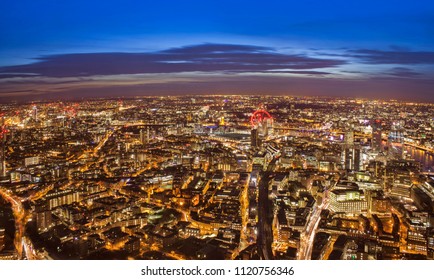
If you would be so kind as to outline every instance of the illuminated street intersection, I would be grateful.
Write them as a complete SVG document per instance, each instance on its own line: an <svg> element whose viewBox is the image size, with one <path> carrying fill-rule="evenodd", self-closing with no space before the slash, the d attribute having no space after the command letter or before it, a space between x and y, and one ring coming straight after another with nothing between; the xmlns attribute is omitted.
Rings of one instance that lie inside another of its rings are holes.
<svg viewBox="0 0 434 280"><path fill-rule="evenodd" d="M77 102L62 102L1 105L0 226L0 259L328 259L434 259L434 105L370 100L275 96L185 96L179 97L145 97L126 99L99 99Z"/></svg>

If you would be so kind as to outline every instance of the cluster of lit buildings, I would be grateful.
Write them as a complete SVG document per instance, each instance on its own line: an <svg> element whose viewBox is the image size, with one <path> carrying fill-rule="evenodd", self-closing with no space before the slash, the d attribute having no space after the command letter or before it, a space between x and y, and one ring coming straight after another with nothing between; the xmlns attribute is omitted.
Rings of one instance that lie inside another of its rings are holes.
<svg viewBox="0 0 434 280"><path fill-rule="evenodd" d="M189 96L185 97L144 97L126 100L112 99L67 102L2 105L1 189L3 199L0 216L5 214L9 205L15 212L10 218L21 222L25 228L24 238L31 241L32 258L79 259L264 259L263 249L268 246L272 251L270 258L281 259L427 259L434 259L434 154L434 126L433 105L378 101L324 98L225 96ZM0 228L0 258L31 258L20 250L20 241L11 234L10 223L1 223ZM265 184L265 201L261 201L259 188ZM269 220L264 224L264 214Z"/></svg>

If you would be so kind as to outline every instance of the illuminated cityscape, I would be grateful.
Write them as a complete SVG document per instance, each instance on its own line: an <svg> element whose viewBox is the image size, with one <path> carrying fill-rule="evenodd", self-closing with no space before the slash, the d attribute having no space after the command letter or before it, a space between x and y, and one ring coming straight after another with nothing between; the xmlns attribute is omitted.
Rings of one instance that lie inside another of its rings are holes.
<svg viewBox="0 0 434 280"><path fill-rule="evenodd" d="M341 279L359 274L367 278L407 279L417 273L430 276L429 259L434 261L434 1L365 0L361 1L225 0L152 1L134 0L76 0L72 1L22 0L1 2L0 31L0 266L3 279L54 279L65 276L84 279L161 278L167 277L219 279L236 276L292 276L305 279Z"/></svg>
<svg viewBox="0 0 434 280"><path fill-rule="evenodd" d="M145 96L125 98L98 98L75 101L41 101L1 104L0 227L0 259L142 259L146 260L179 259L195 260L202 259L353 260L434 259L434 104L360 98L260 95L183 95L179 96Z"/></svg>

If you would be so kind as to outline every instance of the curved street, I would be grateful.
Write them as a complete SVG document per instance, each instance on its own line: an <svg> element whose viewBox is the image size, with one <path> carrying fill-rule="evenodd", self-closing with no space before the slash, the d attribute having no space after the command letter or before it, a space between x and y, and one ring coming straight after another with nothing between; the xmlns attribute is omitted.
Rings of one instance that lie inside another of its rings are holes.
<svg viewBox="0 0 434 280"><path fill-rule="evenodd" d="M29 239L25 237L25 227L30 215L23 207L21 202L19 198L11 194L10 191L5 189L6 188L0 187L0 194L6 201L10 202L14 217L15 221L15 232L14 243L19 260L20 259L39 259L35 253L33 245Z"/></svg>

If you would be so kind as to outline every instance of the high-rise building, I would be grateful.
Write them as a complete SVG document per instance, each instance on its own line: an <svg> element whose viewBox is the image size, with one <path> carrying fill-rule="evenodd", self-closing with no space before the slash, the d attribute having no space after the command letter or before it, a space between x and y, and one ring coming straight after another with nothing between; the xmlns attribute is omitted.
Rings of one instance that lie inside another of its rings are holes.
<svg viewBox="0 0 434 280"><path fill-rule="evenodd" d="M37 229L39 232L43 232L47 230L52 227L52 216L51 211L45 210L41 210L36 213L36 221Z"/></svg>
<svg viewBox="0 0 434 280"><path fill-rule="evenodd" d="M345 132L343 150L343 160L344 168L348 170L353 170L358 171L360 170L361 162L361 152L360 147L359 145L355 145L354 140L354 129L350 129Z"/></svg>
<svg viewBox="0 0 434 280"><path fill-rule="evenodd" d="M263 131L264 137L271 136L274 134L273 123L273 119L271 118L267 119L265 119L262 124Z"/></svg>
<svg viewBox="0 0 434 280"><path fill-rule="evenodd" d="M0 229L0 251L2 251L4 249L5 245L5 229L1 228Z"/></svg>
<svg viewBox="0 0 434 280"><path fill-rule="evenodd" d="M33 106L32 111L32 116L33 120L37 121L38 120L37 117L38 111L36 106Z"/></svg>
<svg viewBox="0 0 434 280"><path fill-rule="evenodd" d="M146 130L146 134L145 132L142 128L140 131L140 140L141 144L145 145L143 144L149 143L150 139L150 128L151 127L147 126Z"/></svg>
<svg viewBox="0 0 434 280"><path fill-rule="evenodd" d="M344 140L346 145L353 145L354 143L354 131L351 129L345 132L345 138Z"/></svg>
<svg viewBox="0 0 434 280"><path fill-rule="evenodd" d="M403 130L398 126L392 126L392 129L389 134L388 139L388 157L391 159L401 160L403 158L404 142Z"/></svg>
<svg viewBox="0 0 434 280"><path fill-rule="evenodd" d="M0 178L2 178L6 177L6 165L5 156L4 147L2 147L0 151Z"/></svg>
<svg viewBox="0 0 434 280"><path fill-rule="evenodd" d="M353 150L354 160L353 170L358 171L362 170L361 169L361 152L360 147L355 146Z"/></svg>
<svg viewBox="0 0 434 280"><path fill-rule="evenodd" d="M374 151L381 151L382 137L382 128L380 120L377 120L373 123L372 128L372 135L371 146Z"/></svg>
<svg viewBox="0 0 434 280"><path fill-rule="evenodd" d="M260 144L259 132L257 128L255 128L251 130L251 147L259 147L261 143Z"/></svg>
<svg viewBox="0 0 434 280"><path fill-rule="evenodd" d="M0 139L1 143L0 152L0 178L2 178L6 177L6 156L5 152L6 140L6 131L4 128L4 122L5 124L4 117L2 119L2 125L0 128Z"/></svg>
<svg viewBox="0 0 434 280"><path fill-rule="evenodd" d="M345 145L344 151L343 152L344 168L348 170L351 170L360 171L361 164L361 152L360 147L354 145L350 146Z"/></svg>
<svg viewBox="0 0 434 280"><path fill-rule="evenodd" d="M427 239L427 258L431 260L433 260L434 258L434 227L431 227L427 229L426 237Z"/></svg>
<svg viewBox="0 0 434 280"><path fill-rule="evenodd" d="M145 134L143 129L140 129L140 142L143 146L144 145L146 140L145 138Z"/></svg>
<svg viewBox="0 0 434 280"><path fill-rule="evenodd" d="M347 170L351 169L351 168L353 161L351 150L350 148L345 147L344 152L344 168Z"/></svg>

